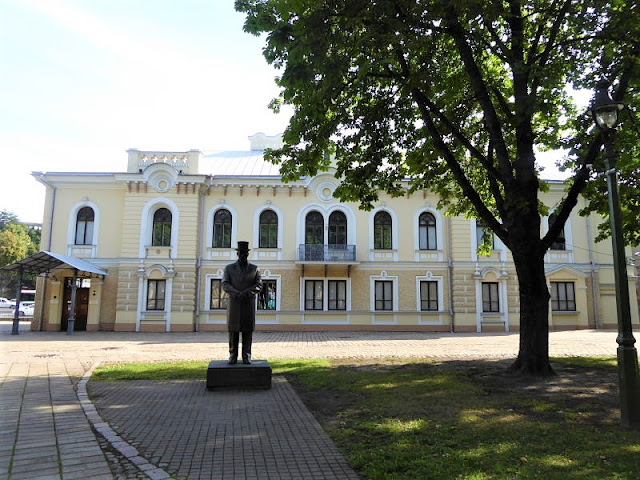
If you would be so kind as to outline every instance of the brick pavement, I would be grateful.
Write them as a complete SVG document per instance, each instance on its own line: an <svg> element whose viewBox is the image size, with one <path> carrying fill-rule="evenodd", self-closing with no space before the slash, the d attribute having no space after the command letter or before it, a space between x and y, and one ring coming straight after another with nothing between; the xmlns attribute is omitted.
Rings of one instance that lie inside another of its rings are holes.
<svg viewBox="0 0 640 480"><path fill-rule="evenodd" d="M81 378L95 362L179 360L209 360L226 357L226 335L222 333L177 334L81 333L71 336L60 333L29 332L14 336L0 333L0 367L2 407L0 411L0 479L146 478L161 479L172 475L176 478L346 478L353 475L317 423L302 404L286 381L275 379L272 390L255 392L206 392L203 381L177 382L125 382L121 385L89 384L90 393L95 396L95 406L83 393ZM517 353L518 334L442 334L355 332L256 332L254 351L257 358L290 358L415 356L445 358L513 357ZM551 332L550 355L614 355L616 332L610 331ZM248 457L239 457L240 446L253 453Z"/></svg>

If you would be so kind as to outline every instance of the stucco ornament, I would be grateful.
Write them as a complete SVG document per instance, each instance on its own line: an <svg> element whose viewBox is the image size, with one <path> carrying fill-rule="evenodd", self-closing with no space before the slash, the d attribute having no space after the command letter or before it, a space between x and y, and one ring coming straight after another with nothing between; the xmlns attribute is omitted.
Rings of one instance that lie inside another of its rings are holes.
<svg viewBox="0 0 640 480"><path fill-rule="evenodd" d="M159 193L165 193L171 190L175 185L178 173L175 168L167 164L157 163L151 165L144 170L143 175L147 183Z"/></svg>

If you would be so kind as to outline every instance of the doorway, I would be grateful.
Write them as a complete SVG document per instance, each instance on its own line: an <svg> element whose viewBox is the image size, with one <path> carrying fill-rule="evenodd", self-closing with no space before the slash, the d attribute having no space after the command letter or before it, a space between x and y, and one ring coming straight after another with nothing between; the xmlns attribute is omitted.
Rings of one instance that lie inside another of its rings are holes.
<svg viewBox="0 0 640 480"><path fill-rule="evenodd" d="M87 325L90 286L90 279L84 278L78 278L77 283L75 309L75 314L74 331L86 331ZM68 326L68 320L71 309L71 289L73 278L65 277L63 300L64 298L61 321L61 331L66 331Z"/></svg>

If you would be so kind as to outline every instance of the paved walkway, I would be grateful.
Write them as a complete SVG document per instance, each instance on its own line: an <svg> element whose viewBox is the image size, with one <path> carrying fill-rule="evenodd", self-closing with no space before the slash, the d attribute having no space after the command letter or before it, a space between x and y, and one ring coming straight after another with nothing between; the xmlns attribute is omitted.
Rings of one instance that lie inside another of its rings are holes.
<svg viewBox="0 0 640 480"><path fill-rule="evenodd" d="M87 383L91 368L100 362L221 359L226 357L226 333L177 334L79 333L69 336L59 333L24 332L17 336L0 334L0 370L2 407L0 411L0 479L110 479L114 478L247 479L348 479L357 477L285 380L275 377L272 390L249 392L206 392L204 379L189 381L97 383ZM515 357L518 345L518 334L443 334L359 332L279 333L257 332L254 339L254 357L267 359L300 358L416 356L442 358L468 358ZM614 331L552 332L550 339L550 355L615 355L617 345Z"/></svg>

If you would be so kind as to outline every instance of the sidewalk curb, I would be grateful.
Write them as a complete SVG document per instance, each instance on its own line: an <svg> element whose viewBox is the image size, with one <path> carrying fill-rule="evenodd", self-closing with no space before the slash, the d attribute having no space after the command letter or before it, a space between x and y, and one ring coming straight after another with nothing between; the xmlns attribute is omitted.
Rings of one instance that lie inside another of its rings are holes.
<svg viewBox="0 0 640 480"><path fill-rule="evenodd" d="M100 416L88 395L86 386L93 372L101 363L96 361L85 373L77 386L77 396L85 414L92 427L105 438L114 449L118 451L129 461L134 465L151 480L161 480L170 479L171 475L161 468L151 463L139 454L136 448L121 438Z"/></svg>

